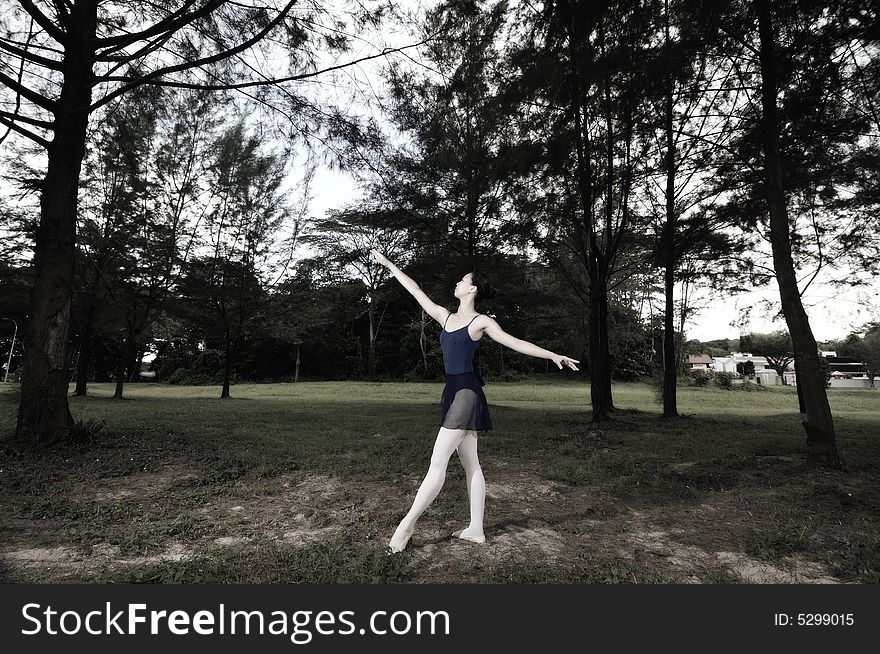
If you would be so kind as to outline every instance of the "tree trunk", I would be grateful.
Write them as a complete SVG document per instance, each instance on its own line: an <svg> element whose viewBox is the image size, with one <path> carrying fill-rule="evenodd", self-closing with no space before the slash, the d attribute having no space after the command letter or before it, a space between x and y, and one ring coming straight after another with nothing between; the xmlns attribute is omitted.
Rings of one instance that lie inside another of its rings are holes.
<svg viewBox="0 0 880 654"><path fill-rule="evenodd" d="M590 286L590 296L588 321L592 416L593 421L607 420L613 408L610 374L610 350L608 345L607 308L607 270L603 263L603 256L595 234L595 218L592 187L594 182L589 131L583 124L583 116L589 114L583 104L583 92L578 66L581 57L577 47L581 42L571 4L567 2L564 6L564 18L567 24L569 56L572 76L571 93L571 110L574 126L576 161L576 175L582 222L575 225L578 239L578 253L586 270Z"/></svg>
<svg viewBox="0 0 880 654"><path fill-rule="evenodd" d="M673 129L673 88L671 67L672 62L668 60L665 105L666 169L666 183L665 194L666 204L665 219L661 240L663 252L665 301L664 324L662 401L663 401L663 417L677 417L677 380L678 362L676 350L674 292L676 259L675 244L676 219L675 208L675 149ZM665 39L667 50L670 46L669 39L669 25L668 2L665 2Z"/></svg>
<svg viewBox="0 0 880 654"><path fill-rule="evenodd" d="M295 370L294 383L298 382L299 378L301 360L300 353L300 344L297 344L296 353Z"/></svg>
<svg viewBox="0 0 880 654"><path fill-rule="evenodd" d="M77 377L75 394L78 396L87 396L88 375L91 364L93 341L93 333L94 329L91 317L88 317L86 322L85 329L83 334L79 357L77 364Z"/></svg>
<svg viewBox="0 0 880 654"><path fill-rule="evenodd" d="M602 283L595 277L591 281L591 286L589 320L590 343L589 348L591 387L592 421L597 422L609 418L613 406L610 393L610 372L609 349L605 340L607 336L607 329L602 329L603 301L607 303L607 294Z"/></svg>
<svg viewBox="0 0 880 654"><path fill-rule="evenodd" d="M142 342L137 342L136 346L131 349L131 367L128 382L131 383L136 383L140 382L140 373L143 363L143 358L146 352L146 345Z"/></svg>
<svg viewBox="0 0 880 654"><path fill-rule="evenodd" d="M375 301L371 297L368 306L369 330L369 339L367 357L367 374L371 375L375 373L376 353L375 313L374 310Z"/></svg>
<svg viewBox="0 0 880 654"><path fill-rule="evenodd" d="M427 315L423 308L420 313L420 331L419 342L425 376L428 371L427 348L427 342L426 329Z"/></svg>
<svg viewBox="0 0 880 654"><path fill-rule="evenodd" d="M679 415L677 409L677 365L674 312L674 252L671 256L665 251L666 265L664 277L665 287L664 333L663 342L663 383L662 387L663 417L675 417Z"/></svg>
<svg viewBox="0 0 880 654"><path fill-rule="evenodd" d="M224 376L221 394L221 399L230 398L231 359L231 336L228 328L224 333L225 334L224 345Z"/></svg>
<svg viewBox="0 0 880 654"><path fill-rule="evenodd" d="M800 294L791 250L790 225L783 182L778 137L776 60L775 62L773 24L769 0L754 0L758 16L760 43L760 61L762 80L762 116L761 127L765 165L765 184L770 216L770 235L775 271L779 287L783 313L792 339L798 388L802 395L806 417L803 424L807 434L809 456L816 462L833 466L839 465L834 426L819 358L818 349Z"/></svg>
<svg viewBox="0 0 880 654"><path fill-rule="evenodd" d="M36 233L34 253L35 280L31 295L29 326L29 344L23 364L21 392L16 433L17 439L29 445L37 445L56 441L66 437L74 423L67 401L69 378L67 367L67 349L73 282L78 188L82 161L84 157L93 76L92 67L97 17L97 3L76 3L71 10L63 63L63 78L60 96L55 106L53 127L54 137L47 150L47 171L41 187L40 220Z"/></svg>
<svg viewBox="0 0 880 654"><path fill-rule="evenodd" d="M125 378L126 363L128 359L128 351L129 347L128 342L128 337L122 339L117 357L116 385L113 399L124 399L123 394Z"/></svg>
<svg viewBox="0 0 880 654"><path fill-rule="evenodd" d="M603 395L603 403L606 413L606 418L615 409L613 401L611 378L612 368L610 350L610 336L608 328L608 312L609 314L607 287L606 282L607 276L603 275L600 290L599 326L600 332L601 353L604 363L604 373L601 383L601 388Z"/></svg>

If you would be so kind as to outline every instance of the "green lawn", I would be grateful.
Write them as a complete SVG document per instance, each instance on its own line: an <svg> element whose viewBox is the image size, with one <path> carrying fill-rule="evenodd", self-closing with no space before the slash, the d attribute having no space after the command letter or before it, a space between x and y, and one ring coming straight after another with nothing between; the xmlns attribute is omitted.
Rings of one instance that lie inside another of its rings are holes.
<svg viewBox="0 0 880 654"><path fill-rule="evenodd" d="M424 475L437 427L440 384L352 383L244 384L232 388L233 399L219 400L219 387L127 385L125 401L112 400L113 384L91 384L88 398L70 397L71 410L91 439L44 452L18 452L6 447L0 459L0 530L4 532L0 576L8 581L491 582L711 582L880 581L880 485L880 390L829 389L843 469L817 470L804 462L805 441L793 388L776 388L755 392L686 387L679 390L680 420L661 420L656 390L640 384L615 384L616 417L608 423L589 425L589 384L562 380L487 384L495 431L481 437L480 454L487 481L486 546L475 546L448 538L467 521L466 492L458 461L452 460L444 490L419 523L410 547L401 555L385 556L384 546ZM0 435L10 436L15 424L14 386L0 387Z"/></svg>

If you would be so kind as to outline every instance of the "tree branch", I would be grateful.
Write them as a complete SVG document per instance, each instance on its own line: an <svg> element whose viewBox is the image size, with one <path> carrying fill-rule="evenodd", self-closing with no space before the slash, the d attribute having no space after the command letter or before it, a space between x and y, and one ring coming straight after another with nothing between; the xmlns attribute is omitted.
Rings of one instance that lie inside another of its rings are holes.
<svg viewBox="0 0 880 654"><path fill-rule="evenodd" d="M61 62L37 55L27 51L26 49L19 48L13 45L8 44L5 39L0 38L0 48L18 56L19 57L30 62L58 71L62 70Z"/></svg>
<svg viewBox="0 0 880 654"><path fill-rule="evenodd" d="M40 10L31 0L18 0L19 3L30 16L54 39L60 43L66 42L66 33L56 25L44 14Z"/></svg>
<svg viewBox="0 0 880 654"><path fill-rule="evenodd" d="M149 83L153 80L168 74L194 68L224 60L250 48L275 28L287 14L297 0L291 0L282 11L260 31L239 45L227 50L210 56L176 65L158 69L116 90L92 105L92 110L101 106L122 94L138 86ZM110 76L99 77L96 83L107 81L124 81L128 78L118 78ZM190 86L189 88L200 88Z"/></svg>
<svg viewBox="0 0 880 654"><path fill-rule="evenodd" d="M173 32L194 20L210 13L223 4L223 0L211 0L197 10L188 14L184 13L194 4L196 0L188 0L181 7L147 29L139 32L117 36L97 39L96 50L100 48L107 48L106 54L112 51L124 48L138 41L143 40L167 31Z"/></svg>
<svg viewBox="0 0 880 654"><path fill-rule="evenodd" d="M55 103L47 98L36 92L29 89L12 78L0 72L0 83L24 97L35 104L49 111L54 111Z"/></svg>
<svg viewBox="0 0 880 654"><path fill-rule="evenodd" d="M17 113L0 110L0 116L3 116L10 120L23 122L38 127L49 130L53 129L53 122L42 120L21 115Z"/></svg>
<svg viewBox="0 0 880 654"><path fill-rule="evenodd" d="M298 81L315 77L330 72L347 68L364 62L408 49L420 46L432 40L433 36L418 43L396 48L384 48L380 53L364 57L309 73L280 78L246 82L225 84L210 84L206 85L194 83L157 80L162 75L194 67L199 63L194 61L192 65L182 65L159 70L140 79L135 80L125 77L117 77L113 76L100 78L101 82L114 81L131 82L106 96L92 105L92 110L104 105L129 90L145 84L167 87L214 91L227 90L235 90L260 86L276 85L292 81ZM229 51L223 55L225 59L247 48L241 48L235 52ZM213 63L205 59L200 63Z"/></svg>
<svg viewBox="0 0 880 654"><path fill-rule="evenodd" d="M48 149L49 145L49 141L20 126L13 121L8 119L2 115L0 115L0 124L5 125L12 130L32 140L44 148Z"/></svg>

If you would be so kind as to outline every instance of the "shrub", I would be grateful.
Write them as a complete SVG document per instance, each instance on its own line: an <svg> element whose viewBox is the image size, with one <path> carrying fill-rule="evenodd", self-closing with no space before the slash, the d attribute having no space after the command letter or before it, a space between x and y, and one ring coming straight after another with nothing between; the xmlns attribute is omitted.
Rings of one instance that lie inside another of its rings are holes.
<svg viewBox="0 0 880 654"><path fill-rule="evenodd" d="M725 372L715 372L713 375L713 380L716 386L726 390L733 390L733 381L734 377L733 373Z"/></svg>
<svg viewBox="0 0 880 654"><path fill-rule="evenodd" d="M746 379L743 384L738 387L741 390L747 392L767 392L769 389L765 386L752 382Z"/></svg>

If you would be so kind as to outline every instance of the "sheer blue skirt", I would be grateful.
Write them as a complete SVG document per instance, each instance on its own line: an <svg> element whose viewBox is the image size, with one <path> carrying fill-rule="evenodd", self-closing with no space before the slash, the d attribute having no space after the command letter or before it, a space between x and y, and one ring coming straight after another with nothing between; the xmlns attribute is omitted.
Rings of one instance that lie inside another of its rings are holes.
<svg viewBox="0 0 880 654"><path fill-rule="evenodd" d="M460 374L447 374L442 399L441 426L450 429L460 429L480 431L487 431L492 429L491 419L489 414L487 401L477 377L472 371Z"/></svg>

